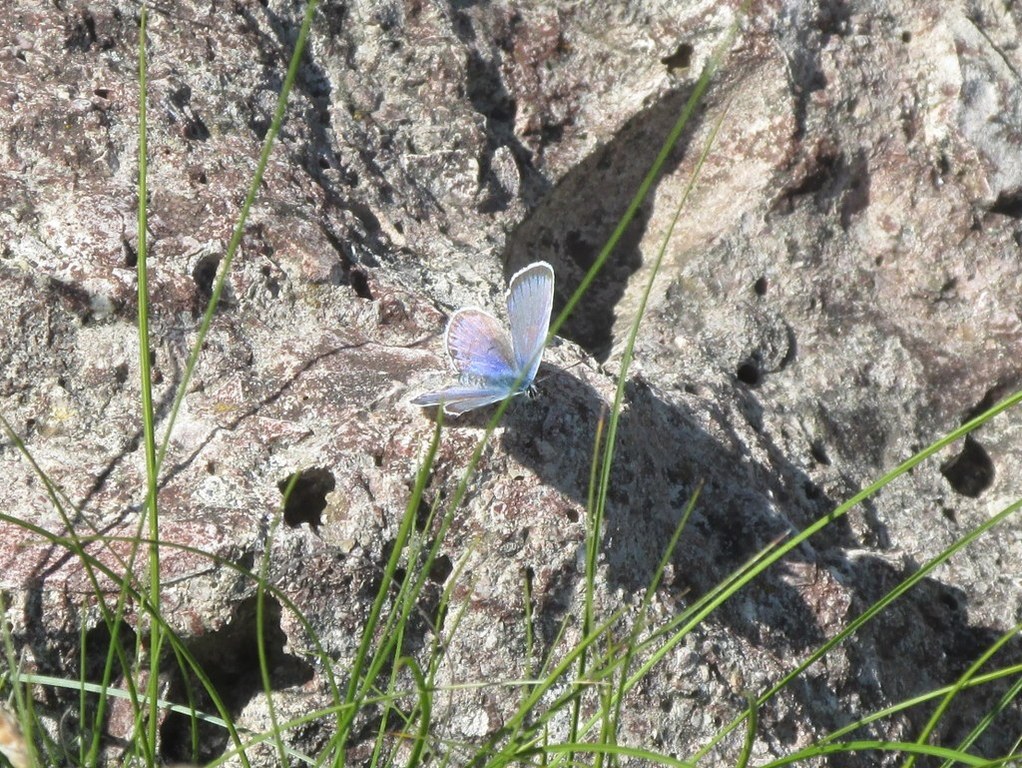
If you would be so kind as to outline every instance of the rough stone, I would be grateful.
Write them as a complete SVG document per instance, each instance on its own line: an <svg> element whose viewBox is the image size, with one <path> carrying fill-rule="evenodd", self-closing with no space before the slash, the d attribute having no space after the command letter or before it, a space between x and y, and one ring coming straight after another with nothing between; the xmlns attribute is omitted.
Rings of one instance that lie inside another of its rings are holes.
<svg viewBox="0 0 1022 768"><path fill-rule="evenodd" d="M519 698L498 683L529 678L544 658L580 640L585 509L594 438L615 386L614 372L646 286L653 284L627 381L595 595L599 611L635 611L687 500L701 487L699 501L651 604L651 630L665 624L764 547L803 528L931 442L1019 387L1022 189L1020 11L991 3L845 2L756 4L739 20L737 3L443 4L363 1L321 4L285 122L170 441L160 485L162 613L190 652L212 670L240 724L259 730L269 722L254 650L256 586L243 570L268 567L271 682L279 714L292 718L332 701L316 640L343 686L435 422L407 399L449 374L441 346L446 313L470 304L500 312L506 276L539 257L555 266L559 311L615 227L715 49L740 25L707 94L615 252L548 352L540 400L514 404L488 447L443 543L420 608L427 617L448 586L459 627L446 643L434 716L436 744L485 741L505 724ZM0 8L0 411L54 486L49 489L9 439L0 444L0 586L8 596L7 619L27 669L77 679L82 627L99 660L108 642L98 600L114 605L144 501L135 298L138 3L127 0L54 4L22 0ZM684 757L696 751L746 704L911 572L1022 494L1019 421L1009 412L910 472L813 538L707 618L630 696L622 714L620 741ZM268 130L304 8L292 0L181 3L152 8L149 31L149 272L156 422L161 433ZM936 572L762 709L753 760L784 756L864 714L953 681L1019 614L1022 535L1014 518ZM476 413L445 426L426 501L450 498L487 419ZM960 697L938 740L956 744L992 705L989 688ZM914 739L929 714L915 709L871 727L877 739ZM1014 743L1017 707L987 730L974 749L993 758ZM292 748L315 754L331 735L328 721L290 734ZM186 759L180 720L162 722L164 759ZM84 537L96 581L77 554L29 527ZM77 706L77 693L39 697L52 727ZM428 647L442 629L422 619L407 637L415 652ZM536 648L526 657L524 583L530 583ZM148 634L146 612L130 600L126 616L133 632ZM294 472L302 479L277 528L283 488ZM222 733L206 731L205 758L228 747ZM741 743L732 735L712 756L732 763ZM184 682L168 667L165 691L184 700ZM126 737L132 719L115 710L110 732ZM880 765L891 757L849 755L843 765ZM353 763L370 757L370 734L348 754ZM715 130L716 139L689 192L701 152ZM275 765L275 752L252 753L253 765ZM145 578L144 546L131 571Z"/></svg>

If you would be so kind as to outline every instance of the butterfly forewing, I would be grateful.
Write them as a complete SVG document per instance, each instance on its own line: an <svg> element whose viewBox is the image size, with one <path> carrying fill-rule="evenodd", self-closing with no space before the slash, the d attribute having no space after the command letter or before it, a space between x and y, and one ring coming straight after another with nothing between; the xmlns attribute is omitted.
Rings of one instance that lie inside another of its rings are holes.
<svg viewBox="0 0 1022 768"><path fill-rule="evenodd" d="M452 316L447 327L446 338L448 353L456 369L461 376L477 378L491 382L510 383L514 381L517 373L514 354L507 332L497 319L487 313L475 308L467 308L458 311Z"/></svg>
<svg viewBox="0 0 1022 768"><path fill-rule="evenodd" d="M515 273L510 282L507 297L507 304L516 372L521 379L520 388L525 390L532 384L541 361L549 325L553 302L554 274L552 267L547 262L536 262Z"/></svg>

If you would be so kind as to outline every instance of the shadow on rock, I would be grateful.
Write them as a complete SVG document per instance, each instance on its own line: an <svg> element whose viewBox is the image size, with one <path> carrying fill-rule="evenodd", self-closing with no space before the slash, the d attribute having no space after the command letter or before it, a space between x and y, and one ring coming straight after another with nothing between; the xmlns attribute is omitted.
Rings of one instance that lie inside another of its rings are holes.
<svg viewBox="0 0 1022 768"><path fill-rule="evenodd" d="M552 263L557 275L555 313L575 290L620 221L685 104L692 92L688 88L671 92L649 108L632 117L609 142L576 165L545 198L543 203L508 238L504 257L506 277L540 257ZM573 340L599 360L605 360L611 348L615 311L630 277L644 262L639 248L652 207L652 194L647 196L582 300L558 333ZM701 120L694 118L672 151L662 173L669 174L683 158L692 134Z"/></svg>
<svg viewBox="0 0 1022 768"><path fill-rule="evenodd" d="M728 422L728 415L703 402L703 424L708 410L712 434L702 427L694 411L667 403L642 381L628 385L625 410L621 416L606 512L603 552L611 590L637 595L647 587L692 494L702 489L660 590L682 608L705 594L765 548L831 513L837 506L761 432L760 441L768 461L755 460ZM708 619L778 658L802 659L910 574L876 557L849 559L848 552L862 549L843 517L794 550L722 606ZM823 686L831 697L851 681L862 681L863 712L915 696L953 681L1000 634L991 628L969 624L963 592L927 578L871 623L859 630L844 652L853 667L832 678L810 671L806 679ZM539 400L509 410L502 447L554 487L585 506L597 423L607 415L604 402L588 385L568 375L554 375L558 388ZM832 707L821 707L821 693L809 684L791 686L788 691L821 730L839 727ZM989 707L990 691L971 693L967 706L977 716L947 722L956 740L963 737ZM1007 734L990 733L991 755L1008 750ZM933 661L926 675L912 672L923 658ZM1022 656L1022 642L1004 653L1016 660ZM922 728L928 712L911 717L916 728ZM736 404L743 414L756 407L754 401Z"/></svg>

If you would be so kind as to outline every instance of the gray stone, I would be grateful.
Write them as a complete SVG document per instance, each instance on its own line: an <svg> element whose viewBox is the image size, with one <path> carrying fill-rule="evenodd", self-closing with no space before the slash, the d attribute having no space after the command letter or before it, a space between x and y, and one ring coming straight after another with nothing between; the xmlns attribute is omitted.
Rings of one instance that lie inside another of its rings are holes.
<svg viewBox="0 0 1022 768"><path fill-rule="evenodd" d="M679 516L698 486L701 497L651 605L651 630L663 625L768 544L805 527L982 408L1018 389L1021 187L1019 13L997 5L851 2L759 8L744 20L702 104L609 262L547 353L539 400L512 404L455 515L406 641L419 654L444 630L431 624L441 592L456 573L448 614L461 620L446 646L433 715L436 743L483 743L508 721L520 697L510 684L580 639L587 487L597 424L614 394L614 373L647 283L653 284L627 381L595 595L601 616L626 607L625 632ZM447 313L468 304L502 313L505 279L525 263L544 258L556 268L558 312L610 235L706 65L737 19L726 3L398 4L367 0L320 6L286 120L170 442L160 488L164 616L187 648L216 675L241 726L258 730L270 723L254 657L255 584L231 565L267 572L274 590L266 632L275 704L286 719L332 700L310 627L343 684L435 423L407 399L451 376L441 343ZM0 445L0 512L56 534L102 535L86 548L95 561L123 574L144 498L135 300L138 4L125 0L57 5L28 1L0 10L0 410L61 494L66 522L10 440ZM631 694L622 714L621 743L688 756L745 707L744 692L764 690L887 591L973 527L1021 496L1018 420L1008 413L904 476L813 538L709 617ZM149 15L149 264L157 426L163 427L276 105L303 9L294 2L182 3ZM1017 622L1022 537L1013 519L930 577L762 709L754 759L782 756L873 710L952 682L992 640ZM0 558L9 621L27 670L76 679L82 626L98 660L108 642L88 569L67 549L4 519ZM487 419L479 413L446 424L426 500L450 498ZM992 705L988 689L959 699L938 740L955 745ZM914 710L872 727L877 739L914 739L929 713ZM996 721L975 748L989 757L1005 753L1017 730ZM288 735L293 748L314 754L332 733L329 722ZM77 706L77 694L39 697L51 727ZM162 722L164 758L183 760L181 719ZM523 589L530 580L536 647L527 659ZM279 528L272 526L289 476L303 477ZM719 120L720 131L690 194L685 197L700 154ZM126 618L134 633L149 633L146 614L132 601ZM685 203L657 275L652 267L682 199ZM348 753L353 763L369 758L373 728ZM130 712L113 711L111 734L130 735ZM713 762L734 762L736 735L714 751ZM99 573L97 587L113 606L119 583ZM227 740L210 729L203 757L216 757ZM844 765L883 765L892 757L850 755ZM163 692L183 700L183 683L168 671ZM275 765L274 751L257 751L252 765Z"/></svg>

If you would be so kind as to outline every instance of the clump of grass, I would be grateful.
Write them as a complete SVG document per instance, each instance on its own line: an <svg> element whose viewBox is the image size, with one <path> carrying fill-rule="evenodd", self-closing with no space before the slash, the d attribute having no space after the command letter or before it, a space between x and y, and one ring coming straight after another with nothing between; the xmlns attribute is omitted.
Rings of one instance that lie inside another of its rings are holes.
<svg viewBox="0 0 1022 768"><path fill-rule="evenodd" d="M136 536L120 539L75 526L82 518L43 472L6 421L1 421L11 440L42 481L68 532L59 536L13 515L0 518L74 556L90 579L104 626L111 637L99 683L23 673L9 629L3 633L8 672L0 682L11 693L15 717L0 709L0 753L14 766L65 764L96 766L111 762L103 748L105 717L114 698L127 699L135 715L135 730L124 749L123 765L160 765L157 725L161 714L172 711L189 717L193 755L202 755L201 726L213 725L228 732L231 747L209 766L235 761L247 767L267 747L273 764L345 765L348 750L368 738L355 728L374 721L367 762L373 765L469 765L487 768L515 764L600 766L630 761L669 766L696 766L741 728L745 731L729 761L739 767L749 763L762 707L921 580L1019 510L1020 500L973 530L898 585L763 692L749 695L748 705L691 756L682 758L619 742L620 720L630 693L691 633L723 604L804 541L943 448L1019 403L1020 392L927 447L801 532L772 543L662 625L654 627L648 618L651 602L699 496L697 491L689 500L637 607L600 614L596 604L598 558L624 392L638 331L657 270L683 206L684 196L664 237L624 347L614 400L595 433L587 508L581 627L578 640L567 643L567 620L528 679L477 682L514 692L517 704L500 729L479 744L441 740L433 715L437 696L449 694L436 683L450 640L459 633L467 602L450 616L455 588L463 585L470 550L455 565L429 619L435 630L427 647L411 653L407 634L456 513L467 499L476 467L508 403L497 407L448 500L430 505L425 524L418 520L445 427L440 417L420 466L350 668L337 670L301 610L268 581L270 544L254 572L205 552L160 539L158 480L173 424L195 367L283 117L317 3L309 1L275 116L178 389L162 441L157 445L151 394L146 265L146 210L139 209L139 356L142 373L142 416L147 475L146 503ZM239 730L208 675L160 614L160 554L170 548L186 549L247 578L256 590L258 663L271 724L265 732ZM955 748L928 744L934 728L952 712L957 694L1008 679L1020 679L1020 664L984 672L995 652L1019 633L1017 626L998 639L955 683L875 713L861 713L855 722L769 765L818 762L831 756L864 751L905 755L910 766L918 754L942 758L946 764L997 765L1022 758L1017 749L997 760L981 759L967 752L979 736L1015 702L1022 684L1017 683L992 702L989 715ZM328 707L284 720L275 707L263 620L268 599L276 600L305 630L333 700ZM550 326L554 335L584 294L658 178L665 162L709 85L730 37L711 61L615 231L564 310ZM42 723L32 688L65 688L79 692L78 731L65 740L54 739ZM895 743L853 738L860 729L905 710L938 701L930 721L913 742ZM146 10L142 6L140 35L139 200L146 200ZM171 657L194 688L189 705L162 701L157 694L161 663ZM301 754L289 746L289 733L313 725L330 735L317 755ZM130 555L106 566L87 547L130 542ZM525 659L534 652L529 581L524 579ZM149 621L147 644L124 619L128 603ZM113 607L108 606L99 583L105 577L120 586ZM712 130L688 185L692 189L720 122ZM135 579L135 560L144 552L148 559L148 581ZM84 670L89 653L83 627L80 668ZM282 511L298 479L296 474L285 490ZM198 701L209 701L214 712L199 711Z"/></svg>

